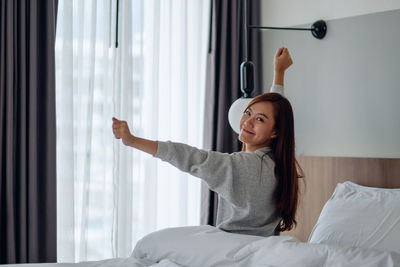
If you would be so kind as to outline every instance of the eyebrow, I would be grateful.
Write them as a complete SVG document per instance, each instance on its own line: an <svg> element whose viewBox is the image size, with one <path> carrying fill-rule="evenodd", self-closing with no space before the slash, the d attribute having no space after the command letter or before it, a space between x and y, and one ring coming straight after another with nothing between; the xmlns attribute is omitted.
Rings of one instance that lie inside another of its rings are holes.
<svg viewBox="0 0 400 267"><path fill-rule="evenodd" d="M268 119L270 118L266 115L262 113L258 113L255 115L261 115L267 118ZM252 111L252 110L249 106L248 110Z"/></svg>

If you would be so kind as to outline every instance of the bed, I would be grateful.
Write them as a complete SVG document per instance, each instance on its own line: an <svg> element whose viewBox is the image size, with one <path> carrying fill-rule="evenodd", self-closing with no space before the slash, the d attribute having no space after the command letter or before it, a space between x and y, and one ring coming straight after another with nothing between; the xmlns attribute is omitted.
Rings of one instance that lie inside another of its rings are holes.
<svg viewBox="0 0 400 267"><path fill-rule="evenodd" d="M210 226L190 226L164 229L147 235L137 243L130 257L121 259L111 259L100 261L71 264L61 263L9 265L4 266L54 267L71 266L81 267L98 266L159 266L320 266L400 266L400 159L339 158L323 157L297 157L305 173L305 178L302 182L302 195L300 200L297 219L298 225L295 230L267 238L261 237L227 233Z"/></svg>

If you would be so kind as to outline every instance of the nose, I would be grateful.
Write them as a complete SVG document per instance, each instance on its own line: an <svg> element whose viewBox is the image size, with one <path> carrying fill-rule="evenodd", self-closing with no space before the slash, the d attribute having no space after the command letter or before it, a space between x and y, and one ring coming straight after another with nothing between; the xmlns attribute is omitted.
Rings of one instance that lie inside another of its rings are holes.
<svg viewBox="0 0 400 267"><path fill-rule="evenodd" d="M248 118L244 120L244 125L247 126L252 126L253 124L253 117L248 117Z"/></svg>

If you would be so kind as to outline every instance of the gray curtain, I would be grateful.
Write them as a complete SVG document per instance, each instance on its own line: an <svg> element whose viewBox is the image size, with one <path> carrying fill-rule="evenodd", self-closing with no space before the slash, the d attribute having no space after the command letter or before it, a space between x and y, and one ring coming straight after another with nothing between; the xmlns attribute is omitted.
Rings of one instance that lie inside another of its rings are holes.
<svg viewBox="0 0 400 267"><path fill-rule="evenodd" d="M0 0L0 27L1 31L0 42L0 149L1 153L0 168L1 177L0 188L0 263L23 263L56 262L56 139L55 98L55 57L54 53L57 1L35 0Z"/></svg>
<svg viewBox="0 0 400 267"><path fill-rule="evenodd" d="M216 151L230 153L241 150L241 145L238 139L238 135L230 128L228 120L228 111L232 103L242 95L240 88L240 65L244 59L245 54L244 33L244 0L211 0L210 36L209 51L207 61L207 78L204 135L204 148ZM248 42L249 60L253 62L255 66L255 89L252 95L254 96L263 92L261 82L261 45L260 32L254 31L249 31ZM217 194L209 190L204 182L202 188L201 224L215 225L217 212L218 200ZM252 0L247 3L248 24L260 25L260 0Z"/></svg>

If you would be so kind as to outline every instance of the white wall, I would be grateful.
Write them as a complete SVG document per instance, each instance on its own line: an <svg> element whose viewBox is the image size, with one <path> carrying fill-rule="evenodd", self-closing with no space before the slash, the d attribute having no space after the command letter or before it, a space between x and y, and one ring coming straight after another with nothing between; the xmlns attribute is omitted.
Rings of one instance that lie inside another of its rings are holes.
<svg viewBox="0 0 400 267"><path fill-rule="evenodd" d="M320 156L400 158L400 8L400 0L396 6L394 1L386 1L387 5L381 5L385 1L291 1L281 0L279 1L263 1L264 18L275 16L276 22L266 26L285 25L308 27L315 20L321 18L317 12L309 10L311 5L315 5L315 10L322 10L321 15L329 8L332 12L331 16L342 17L334 19L326 19L328 27L327 34L323 40L318 40L309 33L300 31L274 31L270 30L262 32L263 48L263 85L266 90L272 82L273 58L276 49L281 46L288 47L295 62L287 72L285 79L286 95L291 102L295 113L296 151L298 155ZM354 3L350 8L347 2L369 3L362 8L356 8ZM274 9L290 11L284 12L273 12ZM387 10L394 7L391 11L377 12L383 9ZM359 16L360 12L369 13ZM301 21L307 24L296 24ZM374 2L380 2L379 6ZM344 15L350 15L344 19Z"/></svg>
<svg viewBox="0 0 400 267"><path fill-rule="evenodd" d="M310 23L320 19L329 20L373 13L391 10L400 9L400 0L261 0L262 6L262 24L266 26L276 26L278 27L294 25Z"/></svg>

